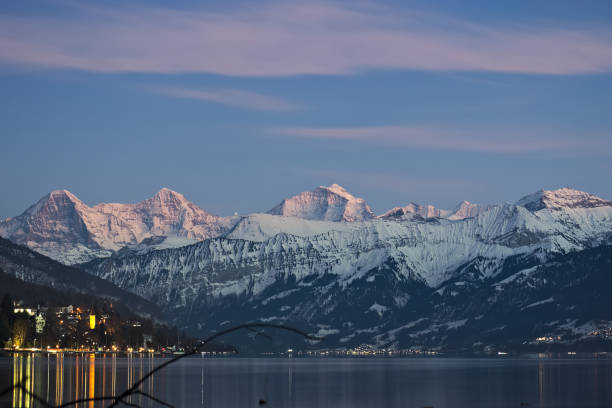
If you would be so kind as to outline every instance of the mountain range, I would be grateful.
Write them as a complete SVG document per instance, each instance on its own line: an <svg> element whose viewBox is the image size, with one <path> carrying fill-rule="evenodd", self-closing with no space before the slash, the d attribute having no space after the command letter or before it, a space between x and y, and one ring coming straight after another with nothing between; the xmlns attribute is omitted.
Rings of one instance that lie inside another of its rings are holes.
<svg viewBox="0 0 612 408"><path fill-rule="evenodd" d="M164 187L151 198L136 204L103 203L89 207L68 190L56 190L43 197L19 216L0 221L0 235L16 243L25 245L43 254L67 264L79 263L98 257L106 257L123 248L140 245L148 245L157 248L186 245L224 234L237 220L232 217L219 217L208 213L189 201L182 195Z"/></svg>
<svg viewBox="0 0 612 408"><path fill-rule="evenodd" d="M238 216L222 217L211 214L186 199L182 194L163 188L151 198L136 204L101 203L91 207L87 205L68 190L56 190L46 195L20 215L0 222L0 235L66 264L82 263L97 258L104 258L117 253L142 253L150 250L184 246L211 238L224 236L233 231L238 224L246 222L251 216ZM359 222L377 219L387 219L391 220L441 218L456 220L473 217L491 208L491 205L480 205L463 201L452 211L439 209L432 206L412 203L403 207L396 207L377 217L362 198L356 198L339 185L334 184L328 187L321 186L310 192L304 192L284 200L264 214L318 221L347 222ZM285 218L279 218L277 222L287 225L291 224ZM306 223L300 228L308 228Z"/></svg>
<svg viewBox="0 0 612 408"><path fill-rule="evenodd" d="M88 261L80 268L159 305L175 324L203 336L226 325L252 320L296 325L325 337L328 346L349 346L367 343L382 347L421 347L475 351L505 345L540 344L543 338L562 344L590 341L612 324L612 309L599 309L607 304L607 286L612 258L612 202L584 192L567 188L538 191L510 204L480 205L463 202L451 211L411 203L376 216L364 200L355 197L337 184L287 198L266 213L229 217L216 217L195 206L178 193L163 189L151 199L137 204L100 204L90 208L66 191L52 192L21 215L0 223L0 235L69 264Z"/></svg>

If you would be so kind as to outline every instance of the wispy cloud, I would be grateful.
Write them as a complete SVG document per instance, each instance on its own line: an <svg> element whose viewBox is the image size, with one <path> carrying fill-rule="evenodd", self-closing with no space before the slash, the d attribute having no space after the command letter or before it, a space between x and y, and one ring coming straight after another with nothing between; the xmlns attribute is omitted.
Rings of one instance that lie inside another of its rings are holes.
<svg viewBox="0 0 612 408"><path fill-rule="evenodd" d="M226 12L212 12L204 10L185 11L137 6L95 8L71 5L64 15L0 15L0 62L57 68L68 68L99 72L204 73L244 76L283 76L313 74L346 74L373 69L403 69L506 72L538 74L580 74L612 71L612 31L607 28L501 24L491 25L451 18L443 15L354 3L256 3L247 3Z"/></svg>
<svg viewBox="0 0 612 408"><path fill-rule="evenodd" d="M469 190L486 189L480 184L472 180L463 180L450 177L440 178L433 177L398 175L397 173L379 172L342 171L329 169L296 169L298 173L314 177L318 181L328 185L335 183L343 185L359 186L364 188L364 190L371 190L384 191L396 193L407 193L417 191L421 194L425 191L430 193L451 192L454 194Z"/></svg>
<svg viewBox="0 0 612 408"><path fill-rule="evenodd" d="M364 198L373 208L377 214L381 214L395 206L404 206L411 202L422 204L432 204L439 208L452 208L461 201L466 199L477 202L479 197L486 196L496 186L487 185L478 180L457 178L451 175L444 177L437 177L429 175L419 175L401 174L391 172L326 169L294 169L295 173L301 176L311 177L314 183L329 185L333 183L338 183L357 196ZM380 200L381 192L387 199Z"/></svg>
<svg viewBox="0 0 612 408"><path fill-rule="evenodd" d="M466 130L460 129L449 129L421 126L407 126L350 127L320 128L298 127L280 127L269 129L270 133L274 135L333 140L357 141L382 145L391 145L418 148L476 152L503 153L521 153L551 151L590 150L601 148L606 144L598 141L573 138L558 134L551 135L551 131L532 131L505 129L496 128L491 130L483 129Z"/></svg>
<svg viewBox="0 0 612 408"><path fill-rule="evenodd" d="M189 89L177 87L164 87L162 88L155 88L154 92L168 96L178 98L201 100L226 105L247 109L267 111L293 111L303 109L300 105L292 103L283 99L263 94L234 89L200 90Z"/></svg>

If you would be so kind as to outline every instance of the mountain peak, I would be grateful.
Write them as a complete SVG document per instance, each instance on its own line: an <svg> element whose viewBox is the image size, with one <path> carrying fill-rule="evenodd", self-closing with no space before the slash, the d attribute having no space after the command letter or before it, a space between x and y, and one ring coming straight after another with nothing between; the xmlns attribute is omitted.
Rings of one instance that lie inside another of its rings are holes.
<svg viewBox="0 0 612 408"><path fill-rule="evenodd" d="M42 211L62 211L63 208L70 206L86 207L86 205L77 197L69 191L65 189L59 189L50 192L39 200L38 202L27 209L24 214L28 214L30 215L37 214Z"/></svg>
<svg viewBox="0 0 612 408"><path fill-rule="evenodd" d="M466 200L462 200L455 208L455 212L456 211L469 206L473 204L472 203Z"/></svg>
<svg viewBox="0 0 612 408"><path fill-rule="evenodd" d="M179 195L183 195L171 189L166 187L162 187L158 192L157 195L162 194L168 194Z"/></svg>
<svg viewBox="0 0 612 408"><path fill-rule="evenodd" d="M181 194L168 188L164 187L163 186L152 198L163 202L166 201L175 199L181 201L186 201L185 197Z"/></svg>
<svg viewBox="0 0 612 408"><path fill-rule="evenodd" d="M464 200L457 205L452 213L448 217L449 220L460 220L468 218L473 218L486 211L487 211L493 207L493 205L489 205L475 204L465 200Z"/></svg>
<svg viewBox="0 0 612 408"><path fill-rule="evenodd" d="M56 189L58 190L54 190L49 193L49 196L67 195L71 195L73 194L69 191L65 189Z"/></svg>
<svg viewBox="0 0 612 408"><path fill-rule="evenodd" d="M351 194L343 187L338 184L335 184L335 183L330 186L319 186L318 189L326 190L350 201L352 200L365 201L361 198L356 197Z"/></svg>
<svg viewBox="0 0 612 408"><path fill-rule="evenodd" d="M379 216L379 218L388 219L413 219L417 216L424 219L439 218L443 218L451 220L459 220L476 217L481 213L490 209L493 205L486 205L474 204L464 200L457 205L453 211L446 210L437 208L432 205L422 205L415 203L411 203L403 207L396 207Z"/></svg>
<svg viewBox="0 0 612 408"><path fill-rule="evenodd" d="M338 184L335 183L328 187L324 186L320 186L320 188L328 189L329 190L334 192L337 193L349 194L350 195L346 189Z"/></svg>
<svg viewBox="0 0 612 408"><path fill-rule="evenodd" d="M314 191L304 192L283 201L268 212L270 214L277 215L290 216L312 220L341 221L361 221L374 218L373 212L363 199L354 196L341 186L337 184L333 184L330 186L319 186Z"/></svg>
<svg viewBox="0 0 612 408"><path fill-rule="evenodd" d="M0 222L0 233L18 244L24 244L42 253L69 263L82 262L98 256L107 256L123 247L139 244L147 238L160 236L173 238L165 241L164 245L183 244L221 235L231 228L233 221L212 215L190 202L181 194L163 187L152 197L142 202L130 204L112 203L101 203L90 208L67 190L55 190L45 196L19 216Z"/></svg>
<svg viewBox="0 0 612 408"><path fill-rule="evenodd" d="M381 215L379 218L388 219L411 219L415 216L418 216L424 219L435 218L446 218L450 213L449 211L436 208L432 205L422 205L412 202L403 207L395 207Z"/></svg>
<svg viewBox="0 0 612 408"><path fill-rule="evenodd" d="M68 190L64 189L58 189L50 192L46 197L48 199L54 199L65 198L71 201L76 202L81 202L81 200Z"/></svg>
<svg viewBox="0 0 612 408"><path fill-rule="evenodd" d="M522 206L531 211L537 211L546 208L553 209L576 208L589 208L607 206L612 206L612 202L582 191L566 187L554 190L540 190L534 193L521 198L516 204Z"/></svg>

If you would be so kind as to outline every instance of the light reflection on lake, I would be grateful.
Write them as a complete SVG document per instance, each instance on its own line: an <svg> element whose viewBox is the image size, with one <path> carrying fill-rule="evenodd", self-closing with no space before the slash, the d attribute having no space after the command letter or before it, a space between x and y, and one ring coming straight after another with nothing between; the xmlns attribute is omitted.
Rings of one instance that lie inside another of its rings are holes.
<svg viewBox="0 0 612 408"><path fill-rule="evenodd" d="M366 358L362 359L308 358L202 358L198 357L187 358L147 379L140 389L178 407L258 407L260 398L267 401L266 407L488 407L532 407L612 407L612 359L536 359ZM167 358L145 354L134 354L128 357L111 354L50 354L16 353L7 357L0 357L0 390L23 381L25 388L55 405L85 398L117 395ZM0 399L0 406L34 407L41 406L24 391L18 389ZM125 401L140 406L160 406L143 395L133 395ZM73 405L79 407L100 407L108 405L108 401L88 401Z"/></svg>
<svg viewBox="0 0 612 408"><path fill-rule="evenodd" d="M140 355L136 354L126 357L113 354L96 354L92 353L72 354L58 353L54 354L16 353L9 357L0 357L0 379L10 378L9 384L3 380L1 388L22 383L29 393L19 389L14 390L10 399L10 405L14 407L33 407L40 406L31 394L32 393L55 405L60 405L67 402L89 398L111 396L124 390L154 367L156 360L152 354ZM109 401L87 401L73 405L77 407L99 407L108 405ZM141 390L150 394L154 389L154 376L142 384ZM139 400L145 397L136 395L126 400L141 405L147 405ZM0 400L3 407L8 402L8 398Z"/></svg>

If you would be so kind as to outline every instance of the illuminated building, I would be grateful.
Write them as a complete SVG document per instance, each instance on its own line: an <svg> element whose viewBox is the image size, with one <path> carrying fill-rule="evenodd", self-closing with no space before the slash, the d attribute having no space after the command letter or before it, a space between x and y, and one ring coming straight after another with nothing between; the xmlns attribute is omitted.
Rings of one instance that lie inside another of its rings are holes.
<svg viewBox="0 0 612 408"><path fill-rule="evenodd" d="M39 334L43 332L45 325L45 317L41 314L43 313L37 313L35 317L35 327L36 333L38 333Z"/></svg>

